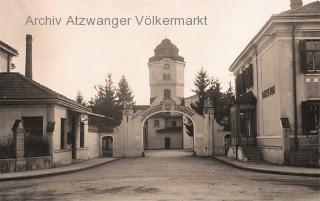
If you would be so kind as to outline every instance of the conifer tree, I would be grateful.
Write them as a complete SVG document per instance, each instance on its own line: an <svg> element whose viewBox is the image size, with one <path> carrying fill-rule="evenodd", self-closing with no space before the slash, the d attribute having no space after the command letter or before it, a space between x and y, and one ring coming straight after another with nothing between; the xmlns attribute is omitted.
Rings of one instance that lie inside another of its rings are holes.
<svg viewBox="0 0 320 201"><path fill-rule="evenodd" d="M81 92L82 91L78 90L76 98L76 102L77 102L82 105L86 106L86 102L85 102Z"/></svg>
<svg viewBox="0 0 320 201"><path fill-rule="evenodd" d="M212 78L210 82L210 86L207 92L207 95L212 101L214 112L214 116L217 122L218 122L220 125L223 118L223 111L222 113L223 103L224 105L222 98L223 98L223 94L221 91L221 84L217 77L217 79Z"/></svg>
<svg viewBox="0 0 320 201"><path fill-rule="evenodd" d="M89 105L93 112L104 115L108 117L110 117L114 119L113 124L114 126L120 124L119 108L117 104L116 97L116 90L113 83L112 79L112 75L110 72L105 80L105 84L103 85L99 85L95 86L96 92L97 90L97 95L93 98L90 100Z"/></svg>
<svg viewBox="0 0 320 201"><path fill-rule="evenodd" d="M196 89L192 91L195 92L198 98L198 99L195 103L191 103L191 108L195 110L198 114L203 115L204 103L206 96L206 90L210 83L207 73L202 67L201 69L198 73L194 82L195 88Z"/></svg>
<svg viewBox="0 0 320 201"><path fill-rule="evenodd" d="M133 94L131 89L124 75L123 74L119 82L118 83L118 87L116 91L117 103L122 109L125 101L128 105L134 105L135 103Z"/></svg>
<svg viewBox="0 0 320 201"><path fill-rule="evenodd" d="M235 97L233 88L231 84L231 82L229 82L229 86L227 90L223 95L222 104L223 102L222 114L223 112L223 120L224 130L226 130L230 131L231 129L231 116L230 111L232 106L234 105L235 101Z"/></svg>

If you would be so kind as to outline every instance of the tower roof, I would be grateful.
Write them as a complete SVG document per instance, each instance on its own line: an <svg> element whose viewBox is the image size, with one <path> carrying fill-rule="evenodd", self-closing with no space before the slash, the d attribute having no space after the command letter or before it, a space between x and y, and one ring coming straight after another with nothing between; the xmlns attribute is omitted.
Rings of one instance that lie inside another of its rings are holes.
<svg viewBox="0 0 320 201"><path fill-rule="evenodd" d="M168 58L173 60L176 61L184 62L184 58L177 53L179 53L179 49L167 38L164 38L161 43L154 49L155 55L149 58L149 62L159 61L164 58Z"/></svg>

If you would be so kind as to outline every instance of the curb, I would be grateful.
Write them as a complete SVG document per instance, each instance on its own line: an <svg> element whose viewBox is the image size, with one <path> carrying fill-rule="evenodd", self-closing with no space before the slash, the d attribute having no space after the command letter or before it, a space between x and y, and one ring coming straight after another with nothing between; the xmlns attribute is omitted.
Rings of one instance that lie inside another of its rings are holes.
<svg viewBox="0 0 320 201"><path fill-rule="evenodd" d="M282 175L286 175L301 176L318 177L320 177L320 172L318 173L314 173L296 172L290 172L278 170L265 169L261 168L248 167L244 165L233 163L219 158L213 157L212 158L218 161L236 168L249 171L263 173L275 174Z"/></svg>
<svg viewBox="0 0 320 201"><path fill-rule="evenodd" d="M47 177L61 175L77 172L89 169L103 165L111 162L119 160L119 158L115 158L114 160L107 161L100 163L89 166L84 167L82 168L67 170L59 172L44 173L42 174L34 175L30 175L14 177L0 178L0 182L5 181L12 181L28 179L39 178L43 177Z"/></svg>

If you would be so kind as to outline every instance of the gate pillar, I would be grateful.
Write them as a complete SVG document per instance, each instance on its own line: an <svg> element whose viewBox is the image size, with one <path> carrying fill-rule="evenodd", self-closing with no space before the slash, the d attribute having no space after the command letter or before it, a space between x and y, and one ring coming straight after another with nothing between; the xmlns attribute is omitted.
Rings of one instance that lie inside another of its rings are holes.
<svg viewBox="0 0 320 201"><path fill-rule="evenodd" d="M123 116L122 121L120 127L120 132L123 133L122 141L123 153L123 157L137 157L142 156L144 151L143 146L143 138L140 136L142 131L141 130L140 122L139 118L133 118L133 110L131 105L124 104Z"/></svg>
<svg viewBox="0 0 320 201"><path fill-rule="evenodd" d="M195 140L195 154L198 156L211 156L213 153L213 138L214 124L215 120L214 117L214 113L212 103L212 102L209 98L205 100L205 101L203 113L204 117L203 124L203 130L196 133Z"/></svg>

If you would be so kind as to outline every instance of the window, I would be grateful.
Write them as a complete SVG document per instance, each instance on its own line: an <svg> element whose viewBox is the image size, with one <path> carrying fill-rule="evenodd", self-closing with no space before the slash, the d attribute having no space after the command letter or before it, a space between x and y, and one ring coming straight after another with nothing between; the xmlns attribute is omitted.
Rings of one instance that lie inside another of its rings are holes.
<svg viewBox="0 0 320 201"><path fill-rule="evenodd" d="M26 133L27 133L33 136L43 136L43 118L42 116L40 117L22 117L22 119L24 123Z"/></svg>
<svg viewBox="0 0 320 201"><path fill-rule="evenodd" d="M300 43L300 63L302 72L307 73L311 73L320 72L320 40L301 40Z"/></svg>
<svg viewBox="0 0 320 201"><path fill-rule="evenodd" d="M302 125L304 134L309 135L315 135L319 134L320 130L320 102L316 103L312 103L307 101L303 102L302 103Z"/></svg>
<svg viewBox="0 0 320 201"><path fill-rule="evenodd" d="M160 123L159 120L154 120L154 127L160 127Z"/></svg>
<svg viewBox="0 0 320 201"><path fill-rule="evenodd" d="M60 133L61 131L60 136L60 149L65 149L65 135L66 137L65 133L66 129L65 130L66 120L67 119L61 118L61 126Z"/></svg>
<svg viewBox="0 0 320 201"><path fill-rule="evenodd" d="M177 126L176 121L172 121L172 127L176 127Z"/></svg>
<svg viewBox="0 0 320 201"><path fill-rule="evenodd" d="M236 93L237 97L246 93L250 91L253 87L253 65L251 64L236 76Z"/></svg>
<svg viewBox="0 0 320 201"><path fill-rule="evenodd" d="M84 142L85 138L84 133L84 122L80 122L80 147L83 148L84 146Z"/></svg>
<svg viewBox="0 0 320 201"><path fill-rule="evenodd" d="M171 80L171 78L170 74L163 74L163 79L166 80Z"/></svg>
<svg viewBox="0 0 320 201"><path fill-rule="evenodd" d="M167 99L171 98L171 93L170 89L164 89L164 98Z"/></svg>

